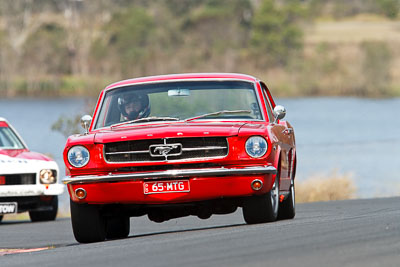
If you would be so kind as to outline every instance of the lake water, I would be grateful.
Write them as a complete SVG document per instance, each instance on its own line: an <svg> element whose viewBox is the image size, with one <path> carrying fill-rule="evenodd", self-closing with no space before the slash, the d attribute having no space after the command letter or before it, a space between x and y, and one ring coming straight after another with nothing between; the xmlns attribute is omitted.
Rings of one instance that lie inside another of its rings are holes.
<svg viewBox="0 0 400 267"><path fill-rule="evenodd" d="M400 98L379 100L350 98L305 98L301 99L281 99L276 101L287 108L287 120L293 124L296 136L298 159L298 173L297 177L301 180L317 173L328 174L336 170L340 173L351 173L358 188L358 196L363 197L368 197L400 195Z"/></svg>
<svg viewBox="0 0 400 267"><path fill-rule="evenodd" d="M335 171L340 174L351 173L358 188L358 196L364 198L371 197L400 195L400 99L391 99L375 100L351 98L300 98L298 99L278 99L276 102L285 106L287 110L287 119L294 127L296 136L298 160L297 178L301 181L317 174L328 175ZM62 153L66 140L62 134L51 130L51 125L62 115L71 116L85 113L86 107L86 101L81 99L58 99L34 100L19 99L15 100L0 100L0 116L8 119L21 135L31 150L52 155L59 165L62 177L65 171L62 158ZM61 197L62 204L67 203L68 197L66 193Z"/></svg>

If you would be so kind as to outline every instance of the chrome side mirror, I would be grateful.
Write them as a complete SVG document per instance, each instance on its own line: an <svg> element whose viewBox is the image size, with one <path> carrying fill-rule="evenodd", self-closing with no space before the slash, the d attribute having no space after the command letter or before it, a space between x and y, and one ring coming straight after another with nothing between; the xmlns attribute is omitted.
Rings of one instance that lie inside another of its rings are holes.
<svg viewBox="0 0 400 267"><path fill-rule="evenodd" d="M275 123L278 121L276 120L280 120L284 118L286 114L286 110L283 106L279 105L276 105L274 109L275 120L274 124Z"/></svg>
<svg viewBox="0 0 400 267"><path fill-rule="evenodd" d="M81 121L81 125L85 130L85 134L88 134L90 125L92 120L92 117L89 115L84 115L83 117L82 115Z"/></svg>

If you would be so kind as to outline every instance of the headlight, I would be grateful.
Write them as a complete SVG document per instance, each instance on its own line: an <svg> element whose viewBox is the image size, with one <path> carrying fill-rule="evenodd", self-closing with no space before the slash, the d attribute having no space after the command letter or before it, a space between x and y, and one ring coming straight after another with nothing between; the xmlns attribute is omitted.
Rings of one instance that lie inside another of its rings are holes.
<svg viewBox="0 0 400 267"><path fill-rule="evenodd" d="M83 167L84 166L88 163L90 159L90 155L88 149L82 146L73 146L68 152L68 162L73 166L77 168Z"/></svg>
<svg viewBox="0 0 400 267"><path fill-rule="evenodd" d="M254 158L259 158L263 156L264 156L268 149L268 144L266 140L263 137L259 136L253 136L248 139L245 144L245 148L248 155Z"/></svg>
<svg viewBox="0 0 400 267"><path fill-rule="evenodd" d="M56 183L57 180L56 175L57 177L57 172L54 170L46 169L44 169L40 171L39 175L40 179L40 182L43 184L52 184Z"/></svg>

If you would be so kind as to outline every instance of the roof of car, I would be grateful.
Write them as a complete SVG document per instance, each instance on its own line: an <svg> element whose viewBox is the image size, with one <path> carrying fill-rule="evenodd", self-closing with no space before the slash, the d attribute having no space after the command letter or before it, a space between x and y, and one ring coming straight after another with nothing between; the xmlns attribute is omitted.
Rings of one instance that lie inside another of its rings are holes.
<svg viewBox="0 0 400 267"><path fill-rule="evenodd" d="M3 127L10 127L10 124L9 123L5 118L1 117L0 118L0 126Z"/></svg>
<svg viewBox="0 0 400 267"><path fill-rule="evenodd" d="M105 90L111 89L124 86L142 83L147 83L163 81L180 80L206 79L223 79L244 80L254 82L258 79L249 75L244 74L232 73L187 73L185 74L175 74L163 75L143 77L130 79L117 82L107 86Z"/></svg>

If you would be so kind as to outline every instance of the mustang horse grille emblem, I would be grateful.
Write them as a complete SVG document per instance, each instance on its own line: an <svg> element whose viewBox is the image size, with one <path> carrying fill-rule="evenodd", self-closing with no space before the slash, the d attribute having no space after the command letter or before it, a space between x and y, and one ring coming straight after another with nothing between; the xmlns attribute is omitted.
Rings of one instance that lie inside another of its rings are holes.
<svg viewBox="0 0 400 267"><path fill-rule="evenodd" d="M168 156L178 156L182 154L182 145L180 144L161 144L157 145L152 145L149 147L150 155L153 157L164 157L167 159Z"/></svg>
<svg viewBox="0 0 400 267"><path fill-rule="evenodd" d="M165 156L166 155L172 150L178 147L176 146L178 145L173 145L175 146L159 146L155 147L154 152L157 153L157 152L161 155Z"/></svg>

